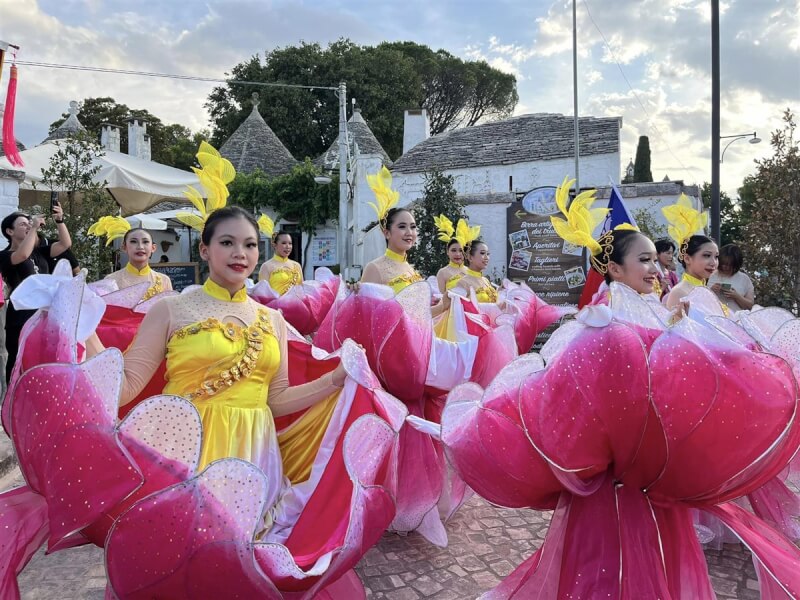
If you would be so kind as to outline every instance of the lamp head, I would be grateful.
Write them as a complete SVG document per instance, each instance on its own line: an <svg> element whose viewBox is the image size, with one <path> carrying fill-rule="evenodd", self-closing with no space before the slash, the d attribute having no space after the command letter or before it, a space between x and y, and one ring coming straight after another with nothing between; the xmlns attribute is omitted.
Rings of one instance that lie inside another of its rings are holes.
<svg viewBox="0 0 800 600"><path fill-rule="evenodd" d="M757 144L761 142L762 140L754 134L752 138L749 141L750 144Z"/></svg>

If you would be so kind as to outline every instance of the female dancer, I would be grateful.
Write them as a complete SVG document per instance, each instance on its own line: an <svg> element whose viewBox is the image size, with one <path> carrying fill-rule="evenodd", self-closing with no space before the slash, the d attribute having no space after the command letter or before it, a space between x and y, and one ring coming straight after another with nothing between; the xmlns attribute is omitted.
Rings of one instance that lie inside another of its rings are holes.
<svg viewBox="0 0 800 600"><path fill-rule="evenodd" d="M405 403L411 415L438 423L443 405L443 394L462 381L476 381L486 386L495 374L516 355L514 331L510 325L494 327L487 325L475 307L455 340L435 336L430 305L432 289L405 260L405 253L416 242L416 225L409 211L393 207L400 194L391 189L391 174L385 169L378 175L367 177L378 201L375 209L388 245L387 254L366 265L359 290L334 305L314 340L316 345L331 351L339 347L342 340L349 337L364 347L370 364L387 390ZM440 545L446 544L446 535L440 514L446 519L460 504L466 492L462 482L449 476L441 445L429 436L409 427L401 430L398 465L397 516L391 527L399 531L417 530L429 540ZM541 322L534 317L538 307L527 305L525 315L533 325Z"/></svg>
<svg viewBox="0 0 800 600"><path fill-rule="evenodd" d="M302 268L298 262L288 259L293 249L292 237L288 232L278 231L270 236L274 255L269 260L263 263L259 272L259 281L268 281L273 290L282 296L293 287L303 282Z"/></svg>
<svg viewBox="0 0 800 600"><path fill-rule="evenodd" d="M483 274L484 270L488 267L490 256L488 245L481 240L477 239L465 248L466 262L467 262L466 275L458 282L457 286L467 291L474 290L478 302L483 303L498 303L498 294L496 289L491 283Z"/></svg>
<svg viewBox="0 0 800 600"><path fill-rule="evenodd" d="M8 584L49 532L51 545L93 542L105 546L110 585L117 597L280 597L283 590L307 598L357 598L360 583L351 570L366 548L375 543L394 515L391 497L382 485L393 468L388 462L395 433L377 413L398 425L403 410L390 397L373 393L376 381L354 346L346 342L338 366L335 359L309 369L324 375L303 385L289 386L285 323L281 316L246 297L245 282L258 261L258 229L253 217L236 206L205 213L200 255L209 263L210 278L203 287L159 302L150 310L133 344L123 357L115 350L104 352L95 337L85 343L92 358L76 365L74 345L52 337L73 330L54 320L74 317L59 300L33 324L22 373L15 380L6 414L29 486L0 497L1 525L9 526L14 546L0 545L0 585ZM133 397L163 356L169 373L166 394L141 403L118 427L108 405L118 397L124 402ZM200 161L216 180L226 171L222 159L208 151ZM37 425L36 412L62 398L58 415ZM63 293L65 303L80 301L82 281L78 279ZM273 416L291 415L290 422L277 432ZM69 385L76 402L64 400L64 385ZM94 472L88 485L83 471ZM212 180L206 190L221 188Z"/></svg>
<svg viewBox="0 0 800 600"><path fill-rule="evenodd" d="M381 223L382 230L387 241L387 248L384 255L368 263L363 270L361 282L381 284L389 287L396 293L413 283L423 281L422 276L407 261L407 253L417 242L417 227L413 215L406 209L392 207L385 214Z"/></svg>
<svg viewBox="0 0 800 600"><path fill-rule="evenodd" d="M104 346L117 348L123 351L131 344L147 311L160 297L172 294L172 284L169 277L150 268L149 260L155 250L151 234L142 228L133 229L128 221L118 216L107 216L101 218L89 228L88 233L97 237L106 236L106 245L122 237L121 250L128 255L129 260L125 267L108 275L104 280L91 285L92 289L102 297L107 306L102 319L95 332ZM140 401L160 392L165 385L163 363L134 401L120 408L120 417L124 416Z"/></svg>
<svg viewBox="0 0 800 600"><path fill-rule="evenodd" d="M755 517L726 502L756 488L782 470L800 444L800 428L794 416L798 406L797 385L792 369L781 359L738 343L685 317L675 321L652 293L657 276L655 247L649 239L632 230L612 230L596 240L590 236L603 217L586 197L575 200L554 229L568 241L588 247L592 265L610 284L610 305L590 305L552 335L541 354L517 358L485 391L475 385L460 386L451 392L442 418L442 438L452 463L477 493L502 506L555 510L543 547L489 594L494 599L590 597L700 599L715 598L693 526L690 508L701 507L714 513L745 539L759 561L789 594L800 594L800 552Z"/></svg>
<svg viewBox="0 0 800 600"><path fill-rule="evenodd" d="M449 260L448 264L437 272L436 278L439 291L446 298L447 291L453 288L466 273L464 265L463 240L464 235L468 227L462 218L458 223L458 231L446 216L441 215L435 218L435 224L439 233L438 239L446 243L446 252Z"/></svg>
<svg viewBox="0 0 800 600"><path fill-rule="evenodd" d="M132 228L126 220L120 217L108 216L102 218L88 229L88 233L99 237L105 235L107 239L106 246L122 236L121 251L128 256L128 262L124 268L107 275L105 279L113 281L117 284L117 289L123 289L148 282L149 286L142 296L141 301L145 301L163 292L172 290L172 285L169 277L150 268L149 261L155 250L151 234L143 228Z"/></svg>
<svg viewBox="0 0 800 600"><path fill-rule="evenodd" d="M288 259L292 246L291 236L285 232L274 233L274 222L267 216L262 214L258 220L260 232L271 239L274 251L274 257L263 264L260 271L258 284L248 290L251 297L260 303L282 313L287 322L303 336L313 335L335 301L341 280L326 268L318 268L312 281L303 281L301 268L299 264Z"/></svg>
<svg viewBox="0 0 800 600"><path fill-rule="evenodd" d="M670 228L670 234L678 245L678 258L685 269L682 279L670 292L665 301L666 306L671 309L677 306L695 287L704 286L711 275L717 270L719 253L716 243L705 235L694 233L704 228L707 222L707 214L695 210L686 196L683 193L676 204L661 209L669 222L673 224Z"/></svg>

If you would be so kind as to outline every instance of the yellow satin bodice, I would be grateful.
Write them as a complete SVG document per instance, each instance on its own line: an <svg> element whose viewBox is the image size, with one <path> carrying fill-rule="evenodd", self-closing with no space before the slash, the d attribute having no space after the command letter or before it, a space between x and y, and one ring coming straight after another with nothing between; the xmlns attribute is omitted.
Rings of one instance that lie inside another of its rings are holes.
<svg viewBox="0 0 800 600"><path fill-rule="evenodd" d="M214 317L186 326L174 332L167 344L166 362L167 366L165 393L184 396L198 405L205 402L228 403L239 407L254 408L265 408L269 384L280 363L280 353L277 340L273 334L267 309L258 310L257 321L248 327L221 322Z"/></svg>
<svg viewBox="0 0 800 600"><path fill-rule="evenodd" d="M276 255L272 258L277 262L283 264L271 272L268 279L270 286L274 290L280 295L284 295L288 290L302 282L302 273L298 264L294 262Z"/></svg>
<svg viewBox="0 0 800 600"><path fill-rule="evenodd" d="M414 271L413 273L406 274L395 277L388 281L387 285L392 288L395 294L399 293L402 290L409 285L423 280L422 276L418 272Z"/></svg>
<svg viewBox="0 0 800 600"><path fill-rule="evenodd" d="M280 347L273 331L267 309L260 309L254 323L246 327L211 318L182 327L174 332L167 343L165 394L180 395L190 400L198 410L203 427L203 441L199 469L203 468L215 460L227 457L235 457L256 462L261 449L275 434L275 425L267 400L270 383L280 364Z"/></svg>
<svg viewBox="0 0 800 600"><path fill-rule="evenodd" d="M467 274L472 277L473 277L481 282L481 286L474 288L477 299L479 303L496 303L498 300L498 295L496 290L480 272L469 269L467 269Z"/></svg>

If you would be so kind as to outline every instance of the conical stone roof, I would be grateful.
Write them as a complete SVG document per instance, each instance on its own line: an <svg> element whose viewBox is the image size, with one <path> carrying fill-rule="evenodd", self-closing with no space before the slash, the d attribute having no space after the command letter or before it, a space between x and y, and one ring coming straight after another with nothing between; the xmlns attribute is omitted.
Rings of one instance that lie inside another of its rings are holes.
<svg viewBox="0 0 800 600"><path fill-rule="evenodd" d="M77 117L79 113L78 102L73 100L69 104L69 116L58 128L45 139L42 143L53 140L66 139L80 132L86 132L86 128L81 124Z"/></svg>
<svg viewBox="0 0 800 600"><path fill-rule="evenodd" d="M249 173L258 168L270 176L276 176L289 173L298 162L290 153L263 119L258 110L258 93L253 93L253 108L250 114L224 144L220 148L221 155L231 161L237 172Z"/></svg>
<svg viewBox="0 0 800 600"><path fill-rule="evenodd" d="M350 156L369 154L377 154L382 157L384 165L391 166L392 162L362 116L360 111L357 107L348 121L348 140ZM339 165L339 136L325 153L313 161L315 165L325 170L336 170Z"/></svg>

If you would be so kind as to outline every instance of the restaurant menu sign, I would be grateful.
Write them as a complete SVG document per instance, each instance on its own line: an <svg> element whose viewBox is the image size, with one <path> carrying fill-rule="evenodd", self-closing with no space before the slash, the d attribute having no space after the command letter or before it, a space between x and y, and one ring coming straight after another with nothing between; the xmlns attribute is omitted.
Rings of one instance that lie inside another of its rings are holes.
<svg viewBox="0 0 800 600"><path fill-rule="evenodd" d="M555 231L550 220L551 216L560 214L555 201L555 187L541 187L530 191L507 209L507 227L509 247L508 254L507 276L511 281L524 282L542 299L552 305L577 306L586 277L583 249L562 240Z"/></svg>

